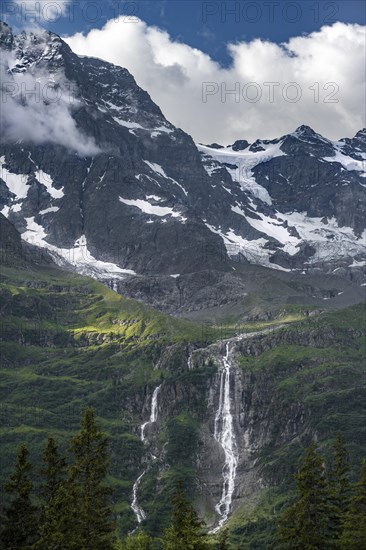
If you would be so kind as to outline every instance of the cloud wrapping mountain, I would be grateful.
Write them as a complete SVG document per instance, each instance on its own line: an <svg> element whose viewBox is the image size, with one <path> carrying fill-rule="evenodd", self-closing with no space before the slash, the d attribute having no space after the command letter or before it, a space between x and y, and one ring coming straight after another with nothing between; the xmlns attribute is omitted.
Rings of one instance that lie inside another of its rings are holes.
<svg viewBox="0 0 366 550"><path fill-rule="evenodd" d="M21 47L16 51L8 50L2 50L0 65L2 111L1 130L4 139L11 141L31 141L36 144L52 143L64 146L72 151L85 156L97 154L101 150L96 145L93 139L86 136L79 130L72 114L81 104L75 95L77 91L75 86L66 77L62 69L49 73L47 69L37 66L37 71L31 66L26 70L22 63L21 56L25 57L27 51L33 48L35 39L39 55L45 59L57 55L59 44L49 41L46 32L35 35L23 35Z"/></svg>

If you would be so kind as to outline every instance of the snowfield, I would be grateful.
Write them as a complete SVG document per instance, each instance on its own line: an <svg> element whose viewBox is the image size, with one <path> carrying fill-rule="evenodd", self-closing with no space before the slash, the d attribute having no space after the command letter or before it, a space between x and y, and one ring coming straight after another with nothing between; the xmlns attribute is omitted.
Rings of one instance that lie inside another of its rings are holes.
<svg viewBox="0 0 366 550"><path fill-rule="evenodd" d="M22 239L31 244L47 249L56 263L62 267L66 263L75 267L77 272L81 274L99 278L120 279L127 275L137 275L133 270L121 268L115 264L98 260L90 253L85 235L76 240L72 248L59 248L49 243L45 240L47 235L43 227L34 221L34 217L25 218L27 225L27 230L21 235Z"/></svg>
<svg viewBox="0 0 366 550"><path fill-rule="evenodd" d="M250 192L255 197L269 205L272 205L272 200L267 190L262 186L257 183L254 177L253 172L254 167L264 162L267 162L276 157L283 156L286 154L280 150L281 142L274 144L263 144L264 151L252 152L247 149L240 151L233 151L231 147L216 150L200 144L197 145L198 149L204 154L221 163L236 165L238 168L232 168L226 167L233 180L239 183L242 189ZM206 170L210 175L215 171L215 167L207 168L206 166Z"/></svg>

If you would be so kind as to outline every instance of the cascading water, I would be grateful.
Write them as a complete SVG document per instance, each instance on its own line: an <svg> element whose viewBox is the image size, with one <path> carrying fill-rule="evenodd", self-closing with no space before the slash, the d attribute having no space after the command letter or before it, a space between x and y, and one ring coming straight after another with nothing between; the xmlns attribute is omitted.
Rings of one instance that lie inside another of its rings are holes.
<svg viewBox="0 0 366 550"><path fill-rule="evenodd" d="M158 396L161 388L161 384L155 388L152 396L150 417L148 421L142 424L140 428L140 438L142 442L146 443L147 439L145 433L146 426L156 422L158 415ZM142 479L148 469L148 466L140 475L136 480L133 486L133 499L131 505L131 507L134 512L136 516L137 522L140 523L146 518L146 514L142 508L138 504L138 500L137 496L139 487ZM151 454L152 459L158 458Z"/></svg>
<svg viewBox="0 0 366 550"><path fill-rule="evenodd" d="M136 480L133 486L133 499L131 505L131 507L134 512L136 516L137 522L140 523L145 519L146 519L146 514L142 508L138 506L137 495L140 483L142 478L145 474L147 470L148 469L145 469Z"/></svg>
<svg viewBox="0 0 366 550"><path fill-rule="evenodd" d="M191 352L188 357L187 366L188 366L188 370L192 370L194 368L193 363L193 358L192 360L193 352Z"/></svg>
<svg viewBox="0 0 366 550"><path fill-rule="evenodd" d="M155 388L152 396L151 407L151 411L149 421L145 422L141 427L141 441L146 442L145 431L146 426L156 422L158 413L158 396L161 388L161 384Z"/></svg>
<svg viewBox="0 0 366 550"><path fill-rule="evenodd" d="M226 342L226 353L223 359L223 364L220 370L220 386L219 405L215 416L214 437L220 444L224 450L225 460L223 468L223 485L221 498L215 508L220 517L219 523L210 533L214 533L218 531L227 520L231 510L232 498L234 492L236 472L238 460L237 449L230 395L230 382L232 367L230 360L230 343Z"/></svg>

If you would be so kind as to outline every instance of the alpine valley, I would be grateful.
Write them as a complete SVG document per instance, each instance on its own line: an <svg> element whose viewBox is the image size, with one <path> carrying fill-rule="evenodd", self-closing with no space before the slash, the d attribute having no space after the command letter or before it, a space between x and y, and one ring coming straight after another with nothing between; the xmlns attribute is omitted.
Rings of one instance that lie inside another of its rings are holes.
<svg viewBox="0 0 366 550"><path fill-rule="evenodd" d="M169 498L179 477L186 481L196 509L213 535L227 525L232 549L270 549L277 515L294 491L293 475L304 449L314 437L327 456L338 431L343 433L355 465L366 453L365 405L366 165L366 129L338 141L329 140L305 125L275 140L237 141L229 145L195 143L187 133L173 126L127 70L98 59L77 56L59 36L46 31L14 33L6 23L0 23L2 85L0 155L0 225L1 402L2 485L9 474L19 444L25 441L38 462L46 435L55 433L64 446L78 426L81 411L90 404L111 440L111 476L119 531L123 536L141 525L154 536L161 535L170 515Z"/></svg>

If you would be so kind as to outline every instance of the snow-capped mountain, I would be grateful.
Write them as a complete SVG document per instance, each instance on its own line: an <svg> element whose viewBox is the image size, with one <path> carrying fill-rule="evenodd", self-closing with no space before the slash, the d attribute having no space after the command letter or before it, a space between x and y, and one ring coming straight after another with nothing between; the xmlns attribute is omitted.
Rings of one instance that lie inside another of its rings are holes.
<svg viewBox="0 0 366 550"><path fill-rule="evenodd" d="M21 33L17 37L5 23L0 26L2 90L5 99L0 146L0 210L18 229L26 241L48 249L57 262L98 278L111 281L114 288L162 307L167 294L173 296L173 311L188 303L216 304L235 287L235 294L246 295L239 270L250 264L270 268L272 272L311 273L319 269L328 274L338 271L349 278L355 270L355 280L362 284L366 250L365 213L366 208L365 187L366 130L359 131L354 138L332 142L303 125L293 133L271 141L259 140L252 144L242 139L227 147L196 145L190 136L167 121L160 109L138 85L128 70L97 59L77 56L60 37L49 32ZM208 288L218 286L214 298Z"/></svg>
<svg viewBox="0 0 366 550"><path fill-rule="evenodd" d="M219 174L224 166L230 174L232 180L240 186L240 190L227 184L225 188L235 199L232 210L243 216L248 223L261 234L261 238L252 240L252 249L258 263L274 267L311 269L326 262L348 261L348 266L354 263L352 259L359 255L365 257L366 233L366 129L360 130L353 139L343 139L337 142L331 141L316 133L308 126L301 126L292 133L273 140L258 140L251 145L244 139L226 147L216 144L206 146L198 144L208 174ZM242 235L219 228L212 228L220 234L230 248L230 243L237 244L240 251L250 259L249 253L241 242ZM250 206L247 210L243 207L247 201ZM243 200L243 192L248 200Z"/></svg>

